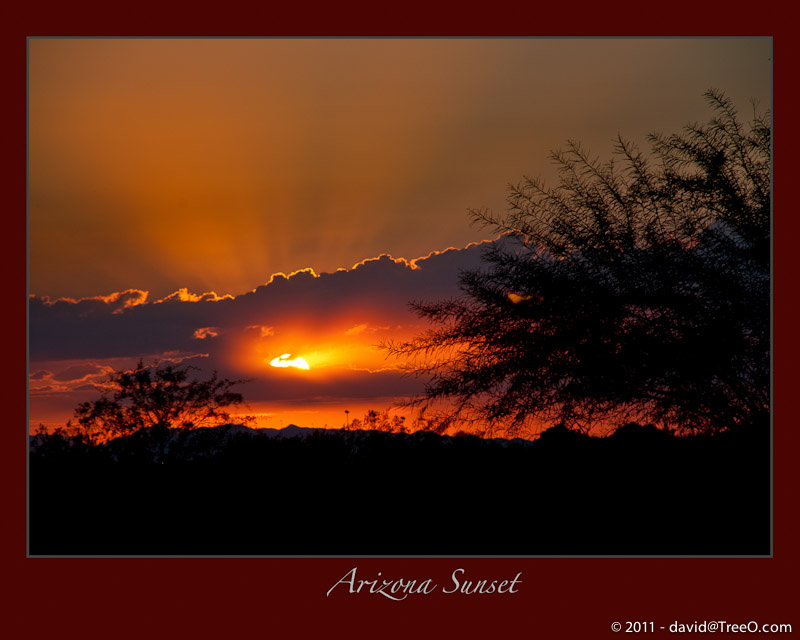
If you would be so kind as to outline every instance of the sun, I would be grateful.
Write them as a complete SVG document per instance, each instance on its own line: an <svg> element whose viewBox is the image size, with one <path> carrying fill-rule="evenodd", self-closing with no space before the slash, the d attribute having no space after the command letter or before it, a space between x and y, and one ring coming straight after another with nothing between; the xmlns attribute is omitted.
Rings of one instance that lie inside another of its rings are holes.
<svg viewBox="0 0 800 640"><path fill-rule="evenodd" d="M295 357L293 358L291 354L287 353L273 359L270 363L271 366L284 368L289 367L294 367L307 370L309 369L308 363L301 357Z"/></svg>

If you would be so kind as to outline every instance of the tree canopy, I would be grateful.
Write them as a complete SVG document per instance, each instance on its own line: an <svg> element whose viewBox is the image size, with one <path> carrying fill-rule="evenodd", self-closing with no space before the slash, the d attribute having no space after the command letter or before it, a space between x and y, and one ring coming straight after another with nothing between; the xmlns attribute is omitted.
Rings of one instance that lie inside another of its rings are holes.
<svg viewBox="0 0 800 640"><path fill-rule="evenodd" d="M688 125L680 134L649 136L650 154L619 137L610 161L600 162L575 142L551 155L560 173L555 188L528 177L509 189L508 212L472 211L473 220L503 235L484 253L484 268L461 274L461 296L433 303L413 303L414 310L434 326L409 342L387 342L382 347L403 360L406 372L427 378L425 392L409 402L424 411L431 427L438 431L467 425L477 432L514 435L560 423L577 430L608 429L636 420L680 431L717 431L762 421L769 416L771 134L769 113L758 113L754 104L752 119L743 124L730 98L711 90L705 95L713 113L708 123Z"/></svg>
<svg viewBox="0 0 800 640"><path fill-rule="evenodd" d="M189 430L199 427L220 425L231 421L231 416L227 409L243 404L243 396L231 389L244 381L238 380L220 379L215 372L206 380L189 378L192 367L183 364L157 363L149 368L140 361L135 369L115 372L110 377L100 398L90 402L81 403L75 410L75 417L83 434L93 441L124 435L142 428L175 429Z"/></svg>

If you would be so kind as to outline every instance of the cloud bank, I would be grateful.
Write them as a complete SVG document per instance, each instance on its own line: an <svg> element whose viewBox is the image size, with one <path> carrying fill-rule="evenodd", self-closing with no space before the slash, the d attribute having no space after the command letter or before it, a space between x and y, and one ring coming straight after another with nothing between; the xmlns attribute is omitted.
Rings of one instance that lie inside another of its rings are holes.
<svg viewBox="0 0 800 640"><path fill-rule="evenodd" d="M340 398L374 400L410 395L419 390L421 382L403 377L374 345L381 340L412 336L426 326L408 306L411 301L437 300L458 296L459 272L480 267L482 254L489 242L434 253L412 261L383 255L360 262L350 269L318 274L310 270L274 274L268 283L238 297L191 293L184 288L160 300L149 302L147 291L133 290L81 299L52 299L33 295L29 298L31 419L46 404L51 410L61 403L67 412L95 388L113 369L133 366L138 359L185 361L207 371L216 370L224 377L250 380L241 390L249 403L307 404L333 402ZM311 364L312 372L270 368L269 360L287 351L302 356Z"/></svg>

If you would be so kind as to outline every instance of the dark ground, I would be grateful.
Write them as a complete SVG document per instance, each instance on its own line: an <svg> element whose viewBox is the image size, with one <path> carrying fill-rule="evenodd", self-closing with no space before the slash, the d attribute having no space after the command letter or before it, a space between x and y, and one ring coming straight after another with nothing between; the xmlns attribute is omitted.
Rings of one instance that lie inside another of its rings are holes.
<svg viewBox="0 0 800 640"><path fill-rule="evenodd" d="M167 455L154 455L146 435L142 433L105 448L76 445L52 436L41 441L30 459L30 555L458 555L768 555L770 551L770 455L768 430L679 438L640 427L628 427L607 438L591 438L553 429L536 441L489 441L467 436L444 438L432 434L396 435L374 432L317 432L302 438L274 438L228 433L223 428L205 433L205 441L173 442Z"/></svg>

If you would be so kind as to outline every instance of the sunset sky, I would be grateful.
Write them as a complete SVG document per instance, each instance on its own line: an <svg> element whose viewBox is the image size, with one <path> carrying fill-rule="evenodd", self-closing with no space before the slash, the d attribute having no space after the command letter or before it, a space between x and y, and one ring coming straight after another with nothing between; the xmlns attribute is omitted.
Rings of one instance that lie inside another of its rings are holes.
<svg viewBox="0 0 800 640"><path fill-rule="evenodd" d="M346 408L354 418L419 389L420 382L403 378L373 345L381 339L410 336L422 328L406 302L455 295L458 270L479 265L480 244L495 236L469 224L468 208L505 209L506 185L527 175L555 181L547 152L577 139L595 155L607 158L618 133L645 146L648 132L671 133L710 115L701 94L711 87L725 91L746 118L751 97L770 107L771 47L770 39L88 39L33 39L29 41L29 181L30 425L64 423L77 402L98 396L94 386L114 369L163 358L187 361L229 377L253 379L241 389L262 426L339 426ZM306 359L309 370L269 367L269 361L286 353Z"/></svg>

